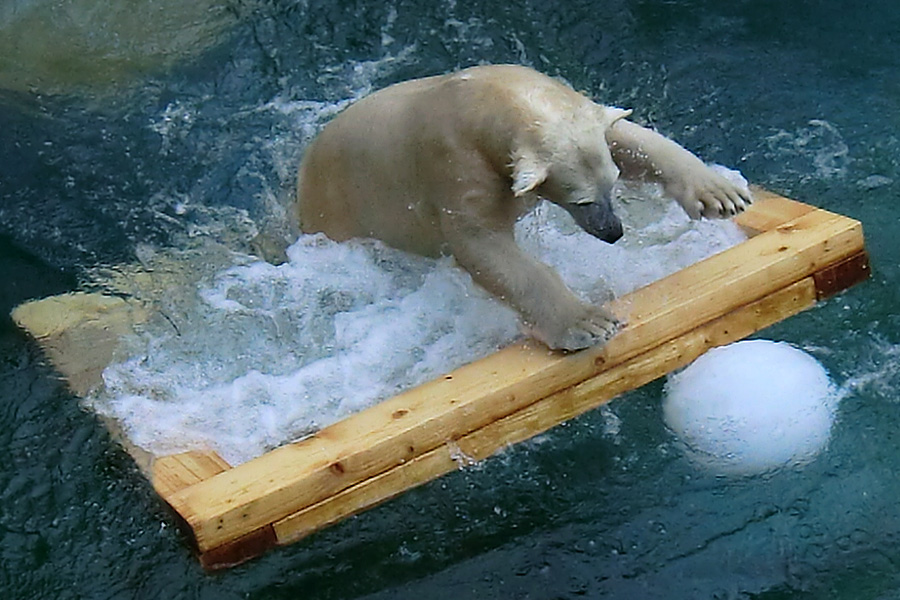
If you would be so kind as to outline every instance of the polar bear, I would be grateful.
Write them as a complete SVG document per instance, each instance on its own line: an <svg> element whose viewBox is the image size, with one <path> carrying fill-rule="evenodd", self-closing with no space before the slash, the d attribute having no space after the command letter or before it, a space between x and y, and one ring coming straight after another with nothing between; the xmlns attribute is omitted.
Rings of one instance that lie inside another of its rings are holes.
<svg viewBox="0 0 900 600"><path fill-rule="evenodd" d="M611 207L611 191L618 177L659 182L691 217L728 217L746 209L751 196L707 167L701 160L669 139L626 120L631 111L599 105L560 82L526 67L510 65L472 67L455 73L404 82L380 90L351 105L325 126L306 151L299 167L297 208L301 231L308 233L322 232L337 242L359 237L376 238L396 248L429 256L452 254L474 281L517 311L529 333L552 348L572 351L607 342L622 324L609 310L583 302L566 287L557 273L521 250L514 240L514 223L544 198L564 208L585 231L611 244L622 236L622 226Z"/></svg>

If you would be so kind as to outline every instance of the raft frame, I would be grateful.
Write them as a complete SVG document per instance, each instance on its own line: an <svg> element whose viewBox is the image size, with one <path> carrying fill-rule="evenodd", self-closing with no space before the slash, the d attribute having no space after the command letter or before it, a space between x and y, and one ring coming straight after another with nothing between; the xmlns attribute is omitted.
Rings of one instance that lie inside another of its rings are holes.
<svg viewBox="0 0 900 600"><path fill-rule="evenodd" d="M205 568L216 569L238 564L276 546L294 543L321 529L450 472L481 461L507 446L530 438L685 365L710 348L734 342L797 313L869 277L869 264L860 222L754 188L755 204L735 220L752 235L749 240L614 301L609 307L629 324L603 348L570 353L551 352L535 341L522 341L342 420L299 442L290 443L233 469L213 452L189 452L157 459L153 465L153 486L183 521Z"/></svg>
<svg viewBox="0 0 900 600"><path fill-rule="evenodd" d="M237 565L274 547L294 543L319 530L448 473L480 461L508 446L528 439L690 363L710 348L734 342L799 312L869 277L870 269L860 222L754 187L755 204L734 220L750 234L749 240L613 301L608 307L628 324L606 346L573 353L554 352L535 341L525 340L348 417L300 441L289 443L234 468L213 451L194 451L152 459L137 448L126 446L140 465L149 470L154 488L174 512L193 544L203 567L213 570ZM116 299L89 297L78 300L92 303L91 314L105 313L104 319L86 318L77 326L61 316L56 323L38 325L29 316L29 304L55 301L53 297L18 307L12 317L37 340L76 393L83 394L99 381L99 375L128 326L148 318L144 308ZM76 363L69 355L85 344L101 348L87 364Z"/></svg>

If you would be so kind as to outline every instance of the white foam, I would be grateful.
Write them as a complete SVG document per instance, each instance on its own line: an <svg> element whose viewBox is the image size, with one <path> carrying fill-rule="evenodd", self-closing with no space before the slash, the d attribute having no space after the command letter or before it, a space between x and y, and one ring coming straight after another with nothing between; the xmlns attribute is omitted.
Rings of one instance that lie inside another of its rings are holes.
<svg viewBox="0 0 900 600"><path fill-rule="evenodd" d="M619 185L616 196L615 211L623 221L626 236L611 246L583 232L558 206L544 202L517 225L517 240L528 251L557 270L569 287L592 301L606 300L602 294L604 280L616 295L621 295L653 282L746 239L738 227L729 221L691 220L677 204L666 198L657 185L627 186Z"/></svg>
<svg viewBox="0 0 900 600"><path fill-rule="evenodd" d="M812 119L804 126L799 127L792 131L781 130L767 137L765 141L768 148L765 156L772 164L779 165L782 170L795 173L805 180L827 180L845 177L852 160L849 148L840 131L834 124L822 119Z"/></svg>
<svg viewBox="0 0 900 600"><path fill-rule="evenodd" d="M687 454L692 461L717 473L741 475L766 472L779 467L804 464L812 460L827 444L839 398L824 368L810 355L785 343L754 340L741 342L709 351L684 370L668 378L663 408L666 423L684 443Z"/></svg>
<svg viewBox="0 0 900 600"><path fill-rule="evenodd" d="M233 253L230 266L167 288L160 316L129 342L130 357L104 370L105 390L91 401L96 410L118 419L132 442L158 456L200 447L211 448L236 465L404 390L492 352L519 335L515 314L482 291L449 258L433 260L405 254L373 242L335 243L321 236L304 236L288 249L288 262L278 266ZM618 210L626 219L626 238L611 246L581 232L564 211L545 203L517 227L517 235L524 247L558 269L568 285L587 298L601 300L604 278L620 294L675 271L744 239L736 226L727 222L691 222L677 206L663 198L656 187L623 191ZM182 257L203 270L203 263L195 251Z"/></svg>
<svg viewBox="0 0 900 600"><path fill-rule="evenodd" d="M106 398L98 406L124 423L130 440L155 454L168 453L200 445L214 448L234 465L438 374L449 364L455 366L492 351L516 334L515 316L472 285L447 259L437 261L408 256L374 243L336 244L320 236L304 236L288 250L289 262L279 266L236 256L242 263L222 271L201 288L172 291L197 297L179 301L181 314L174 317L177 330L161 322L132 343L137 353L129 359L105 370Z"/></svg>

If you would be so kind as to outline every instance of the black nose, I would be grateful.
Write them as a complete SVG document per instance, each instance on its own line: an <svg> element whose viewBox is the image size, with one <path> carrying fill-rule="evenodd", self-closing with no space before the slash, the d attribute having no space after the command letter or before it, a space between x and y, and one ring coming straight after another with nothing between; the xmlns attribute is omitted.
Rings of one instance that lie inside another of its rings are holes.
<svg viewBox="0 0 900 600"><path fill-rule="evenodd" d="M622 223L614 214L608 202L601 202L597 203L575 204L567 204L563 206L572 216L576 222L587 232L607 243L613 243L622 237L623 233Z"/></svg>
<svg viewBox="0 0 900 600"><path fill-rule="evenodd" d="M597 237L603 241L610 244L614 243L623 237L624 231L621 223L615 223L615 224L604 230L602 234Z"/></svg>

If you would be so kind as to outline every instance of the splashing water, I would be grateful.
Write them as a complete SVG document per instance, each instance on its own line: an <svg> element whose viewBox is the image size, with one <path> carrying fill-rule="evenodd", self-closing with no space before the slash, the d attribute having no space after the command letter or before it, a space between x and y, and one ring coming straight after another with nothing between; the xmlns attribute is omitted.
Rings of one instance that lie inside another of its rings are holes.
<svg viewBox="0 0 900 600"><path fill-rule="evenodd" d="M104 370L105 389L89 401L96 410L120 421L130 441L158 456L199 447L213 448L232 464L243 462L395 394L490 353L518 337L516 314L473 284L469 276L448 258L435 260L409 255L372 241L333 242L320 235L306 235L287 250L287 262L277 266L236 252L214 261L195 253L166 258L194 276L166 286L159 316L128 341L128 357ZM561 208L545 203L518 225L517 236L524 248L557 269L571 288L588 300L603 301L604 279L618 295L639 287L745 239L737 227L729 222L691 221L654 186L621 192L618 210L628 224L626 237L617 245L606 244L579 230Z"/></svg>

